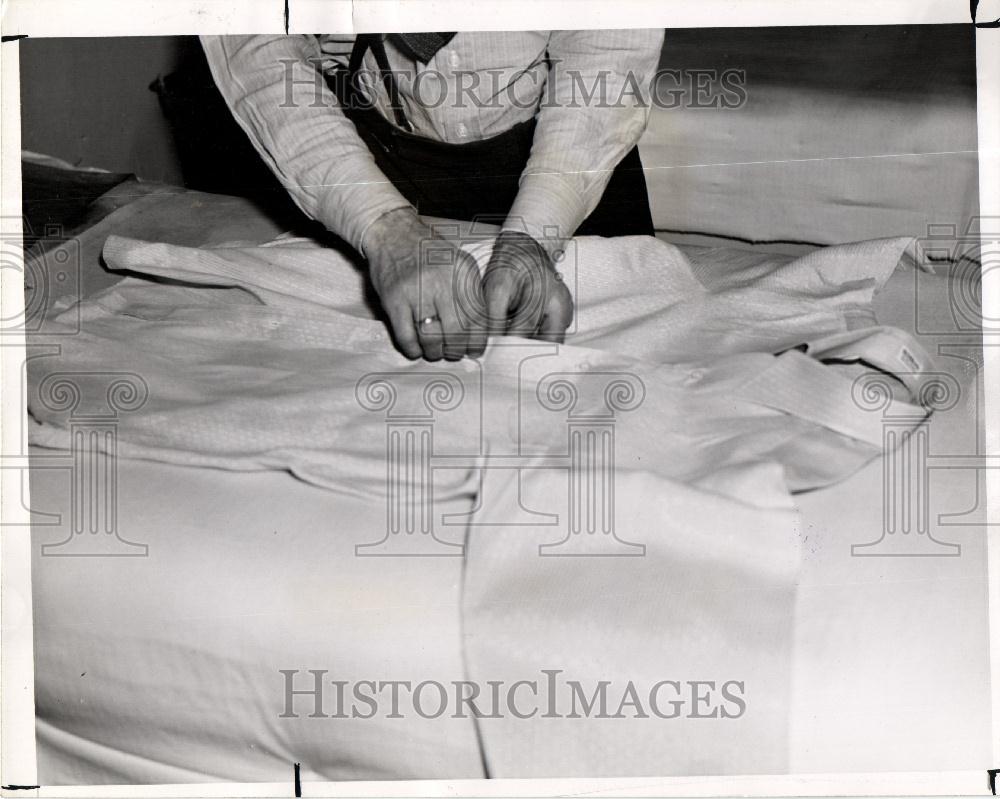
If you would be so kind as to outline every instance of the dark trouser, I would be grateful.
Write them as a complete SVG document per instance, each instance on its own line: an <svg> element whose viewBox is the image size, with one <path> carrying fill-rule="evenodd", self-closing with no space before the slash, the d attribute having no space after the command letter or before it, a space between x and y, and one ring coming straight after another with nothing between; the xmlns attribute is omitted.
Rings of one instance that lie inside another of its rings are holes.
<svg viewBox="0 0 1000 799"><path fill-rule="evenodd" d="M442 143L402 131L385 120L377 110L347 102L345 112L372 153L379 168L420 214L462 220L478 219L498 224L505 219L517 195L519 178L529 158L535 127L535 119L518 124L508 131L488 139L461 144ZM638 150L635 146L614 170L599 204L576 231L575 235L626 236L654 234L644 176ZM331 85L335 90L343 84Z"/></svg>

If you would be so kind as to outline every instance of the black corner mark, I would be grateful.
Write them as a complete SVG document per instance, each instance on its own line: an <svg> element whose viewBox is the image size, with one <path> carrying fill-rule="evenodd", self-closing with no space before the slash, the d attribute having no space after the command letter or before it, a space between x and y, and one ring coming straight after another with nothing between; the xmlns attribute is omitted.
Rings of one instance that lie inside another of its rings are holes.
<svg viewBox="0 0 1000 799"><path fill-rule="evenodd" d="M300 763L293 763L293 772L294 794L295 797L301 797L302 795L301 789L300 768Z"/></svg>
<svg viewBox="0 0 1000 799"><path fill-rule="evenodd" d="M987 22L977 22L977 11L980 0L970 0L970 9L971 19L975 28L1000 28L1000 18Z"/></svg>
<svg viewBox="0 0 1000 799"><path fill-rule="evenodd" d="M0 789L7 791L30 790L36 790L42 787L39 785L1 785Z"/></svg>
<svg viewBox="0 0 1000 799"><path fill-rule="evenodd" d="M992 795L997 796L997 778L1000 773L1000 769L989 769L987 772L989 780L989 787Z"/></svg>
<svg viewBox="0 0 1000 799"><path fill-rule="evenodd" d="M4 43L12 41L16 41L28 38L28 34L22 34L20 35L9 35L0 37L0 42Z"/></svg>

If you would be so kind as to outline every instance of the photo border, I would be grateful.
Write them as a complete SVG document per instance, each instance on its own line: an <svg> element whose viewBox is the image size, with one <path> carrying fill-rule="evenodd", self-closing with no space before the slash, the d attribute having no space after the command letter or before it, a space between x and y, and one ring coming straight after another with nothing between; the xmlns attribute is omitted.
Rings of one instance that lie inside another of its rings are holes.
<svg viewBox="0 0 1000 799"><path fill-rule="evenodd" d="M339 32L407 31L434 28L461 30L520 30L528 17L540 28L733 27L971 23L969 2L848 0L837 3L806 3L801 0L702 0L671 5L640 0L581 0L571 3L554 0L509 0L496 7L456 0L249 0L243 3L173 0L153 5L126 0L8 0L3 5L2 33L7 37L182 35L330 30L333 17ZM558 794L710 796L721 795L989 795L987 768L1000 768L1000 534L995 527L987 530L993 761L980 772L890 773L626 779L431 781L308 783L307 796L538 796ZM0 471L4 523L23 526L6 527L0 545L0 607L2 611L2 770L4 785L36 786L32 645L31 550L27 511L9 497L18 475ZM1000 63L1000 27L976 27L980 216L1000 220ZM20 218L20 122L18 44L6 40L2 47L0 180L0 216ZM2 792L6 796L74 797L97 796L248 796L291 795L292 773L286 783L98 786L64 786ZM0 348L0 381L21 390L2 393L2 443L24 441L23 339L8 336ZM984 345L986 396L986 454L1000 455L1000 347ZM4 319L23 311L23 283L5 275L0 302ZM999 526L1000 470L987 470L987 523ZM983 318L1000 319L1000 292L983 290ZM983 3L983 11L995 12L996 4Z"/></svg>

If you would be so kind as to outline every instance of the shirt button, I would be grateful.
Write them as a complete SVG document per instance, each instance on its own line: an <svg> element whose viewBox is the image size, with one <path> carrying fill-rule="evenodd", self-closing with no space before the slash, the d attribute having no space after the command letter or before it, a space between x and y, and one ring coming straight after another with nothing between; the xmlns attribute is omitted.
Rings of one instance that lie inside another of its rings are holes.
<svg viewBox="0 0 1000 799"><path fill-rule="evenodd" d="M457 135L461 138L467 137L468 133L468 129L466 124L459 122L456 128Z"/></svg>
<svg viewBox="0 0 1000 799"><path fill-rule="evenodd" d="M453 68L457 68L460 63L460 58L455 50L451 50L449 53L448 60L449 65Z"/></svg>

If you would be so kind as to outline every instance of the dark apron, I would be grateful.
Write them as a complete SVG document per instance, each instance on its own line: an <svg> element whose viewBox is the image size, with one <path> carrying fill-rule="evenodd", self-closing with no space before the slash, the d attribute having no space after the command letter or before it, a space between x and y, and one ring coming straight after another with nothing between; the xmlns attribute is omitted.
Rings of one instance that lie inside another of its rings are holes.
<svg viewBox="0 0 1000 799"><path fill-rule="evenodd" d="M349 67L327 75L327 80L382 172L421 215L471 221L477 219L498 224L504 221L518 192L519 180L529 158L536 124L533 118L491 138L459 144L439 142L405 131L385 120L358 91L356 79L363 54L370 46L380 67L398 125L409 128L398 99L398 95L379 37L366 36L358 38ZM638 150L635 146L615 168L599 204L575 232L579 235L621 236L626 235L654 235L646 185Z"/></svg>

